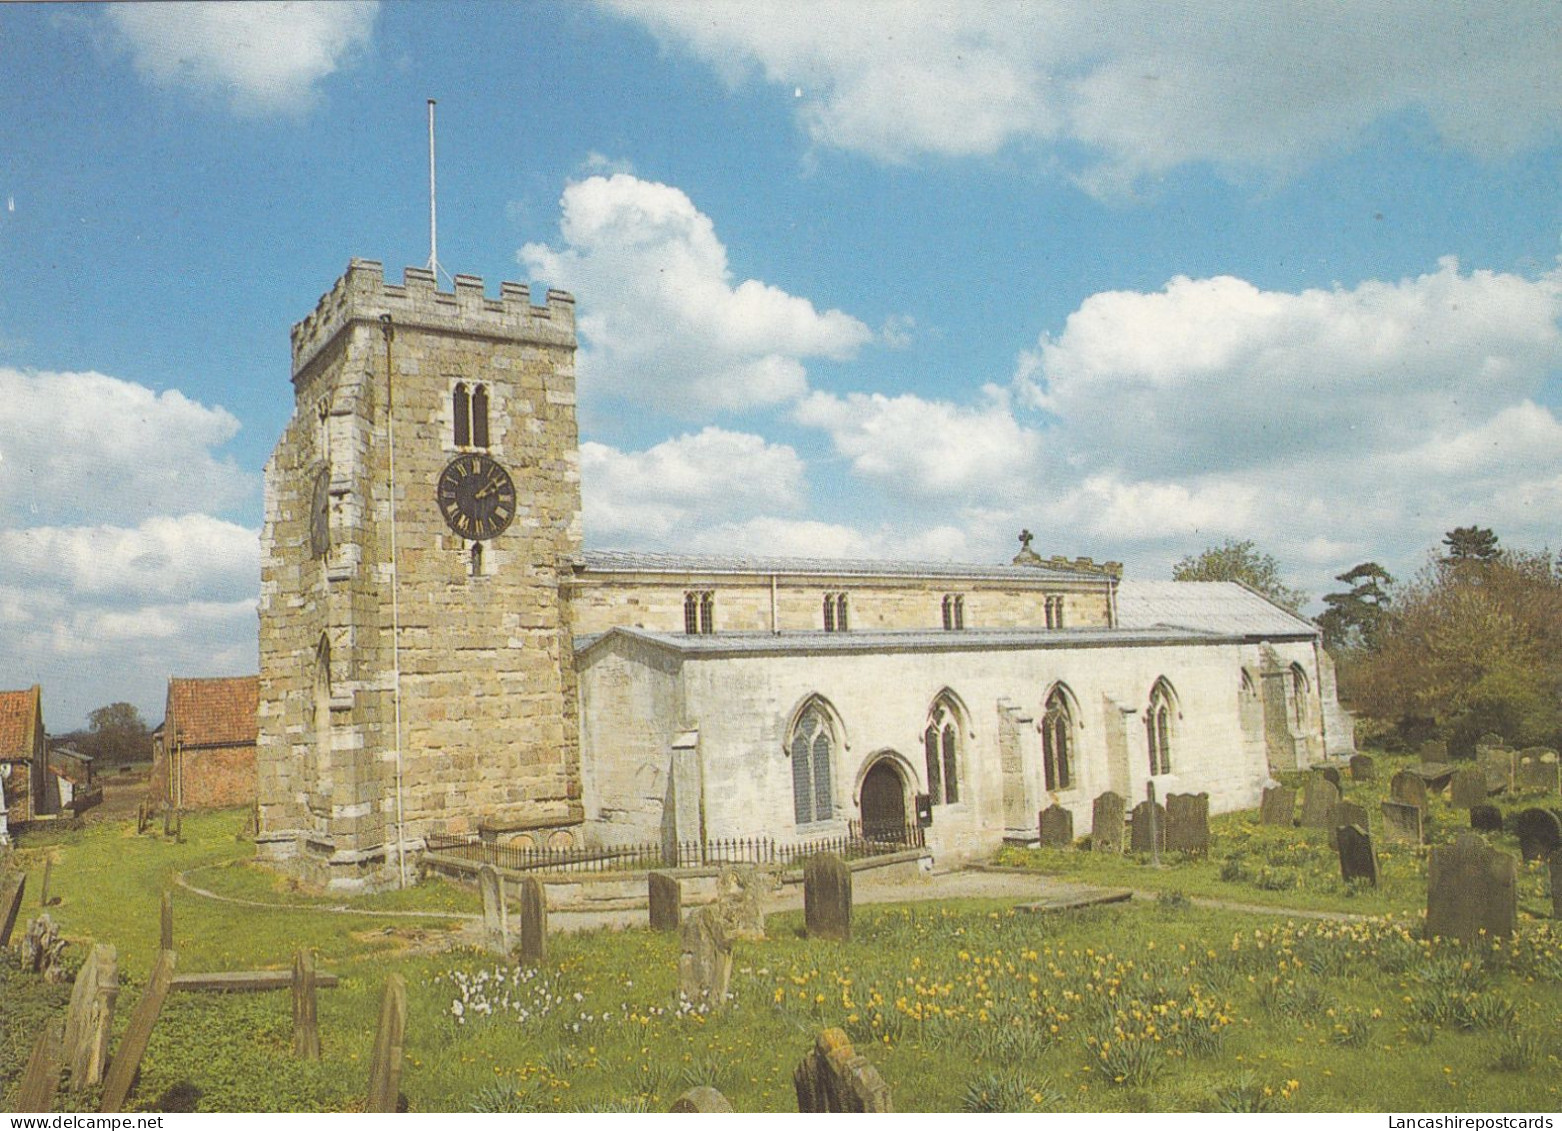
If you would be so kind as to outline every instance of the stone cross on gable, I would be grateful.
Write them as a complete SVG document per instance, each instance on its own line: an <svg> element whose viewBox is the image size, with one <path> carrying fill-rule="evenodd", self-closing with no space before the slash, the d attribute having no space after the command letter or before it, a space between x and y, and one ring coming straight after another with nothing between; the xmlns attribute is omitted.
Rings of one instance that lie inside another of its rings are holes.
<svg viewBox="0 0 1562 1131"><path fill-rule="evenodd" d="M1019 539L1022 547L1022 552L1029 552L1031 549L1031 545L1034 535L1027 529L1022 529L1019 535Z"/></svg>

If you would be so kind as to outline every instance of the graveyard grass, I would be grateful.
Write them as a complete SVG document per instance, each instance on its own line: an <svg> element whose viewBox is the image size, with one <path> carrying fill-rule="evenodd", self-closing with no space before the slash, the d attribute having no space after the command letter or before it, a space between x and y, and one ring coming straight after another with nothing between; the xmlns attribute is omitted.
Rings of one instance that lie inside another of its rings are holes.
<svg viewBox="0 0 1562 1131"><path fill-rule="evenodd" d="M1133 857L1110 861L1060 850L1025 854L1027 864L1093 881L1164 890L1159 899L1055 915L1033 915L990 900L858 907L849 943L803 939L801 913L769 916L766 941L735 943L731 1005L716 1014L680 1007L676 997L678 936L637 929L552 935L547 964L528 971L471 948L440 951L455 914L479 911L476 894L441 882L358 900L317 899L246 863L253 847L238 838L242 813L186 817L184 844L108 824L29 843L17 856L30 872L24 917L36 916L44 859L54 857L50 914L61 923L79 963L89 939L115 943L122 962L116 1040L149 973L157 941L159 896L174 874L230 898L288 905L267 911L174 890L180 972L289 967L294 950L308 946L341 983L318 994L322 1061L293 1060L289 993L172 993L152 1037L131 1105L146 1110L359 1110L364 1100L380 993L389 972L405 976L409 1014L401 1088L413 1110L661 1110L698 1083L719 1087L738 1110L795 1110L791 1074L821 1028L840 1025L889 1082L896 1110L1375 1110L1557 1110L1562 1084L1562 931L1523 915L1514 939L1467 947L1418 938L1426 884L1424 850L1380 851L1385 888L1377 893L1338 885L1336 855L1316 831L1260 829L1242 815L1215 820L1211 857L1154 871ZM62 1007L69 991L20 978L10 957L0 967L0 1087L13 1089L39 1020ZM1175 890L1247 904L1269 901L1373 915L1369 920L1313 920L1195 905ZM1265 868L1294 870L1296 886L1275 891L1238 877ZM1433 805L1433 841L1447 840L1468 822ZM1545 878L1521 869L1520 907L1540 904ZM327 912L344 903L354 910L428 910L431 919ZM1380 786L1346 785L1378 820L1374 790L1387 788L1380 757ZM58 1110L95 1110L97 1095L60 1093Z"/></svg>

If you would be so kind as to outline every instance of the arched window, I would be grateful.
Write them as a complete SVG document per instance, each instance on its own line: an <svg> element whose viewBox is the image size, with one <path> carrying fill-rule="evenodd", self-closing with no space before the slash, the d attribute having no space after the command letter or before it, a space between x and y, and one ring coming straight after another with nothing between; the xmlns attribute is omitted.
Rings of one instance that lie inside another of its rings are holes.
<svg viewBox="0 0 1562 1131"><path fill-rule="evenodd" d="M959 798L958 721L948 702L940 698L932 707L924 734L924 747L929 793L932 804L956 803Z"/></svg>
<svg viewBox="0 0 1562 1131"><path fill-rule="evenodd" d="M454 444L459 447L469 446L471 442L471 401L466 385L458 382L454 388L452 401L454 428Z"/></svg>
<svg viewBox="0 0 1562 1131"><path fill-rule="evenodd" d="M847 596L844 592L836 596L836 630L844 632L848 630L848 615Z"/></svg>
<svg viewBox="0 0 1562 1131"><path fill-rule="evenodd" d="M471 546L470 555L470 568L472 577L483 576L483 546L481 541L474 541Z"/></svg>
<svg viewBox="0 0 1562 1131"><path fill-rule="evenodd" d="M489 443L488 410L488 394L484 385L479 384L474 387L471 400L472 426L472 444L477 447L488 449Z"/></svg>
<svg viewBox="0 0 1562 1131"><path fill-rule="evenodd" d="M1041 725L1046 785L1049 790L1060 791L1072 787L1073 735L1074 719L1068 696L1061 687L1055 687L1047 699Z"/></svg>
<svg viewBox="0 0 1562 1131"><path fill-rule="evenodd" d="M943 598L943 626L945 630L957 630L964 628L963 595L957 594L946 594Z"/></svg>
<svg viewBox="0 0 1562 1131"><path fill-rule="evenodd" d="M1176 709L1172 691L1164 679L1159 679L1152 689L1145 719L1149 754L1150 773L1154 775L1170 773L1171 768L1171 749Z"/></svg>
<svg viewBox="0 0 1562 1131"><path fill-rule="evenodd" d="M835 618L835 600L833 594L826 594L823 599L823 627L825 632L834 632L836 627Z"/></svg>
<svg viewBox="0 0 1562 1131"><path fill-rule="evenodd" d="M1306 720L1309 695L1309 685L1305 671L1297 664L1292 664L1290 671L1292 696L1294 701L1294 708L1296 723L1300 726L1305 725Z"/></svg>
<svg viewBox="0 0 1562 1131"><path fill-rule="evenodd" d="M714 622L714 594L710 591L705 591L700 596L700 633L709 635L715 631Z"/></svg>
<svg viewBox="0 0 1562 1131"><path fill-rule="evenodd" d="M823 709L815 705L807 708L798 719L788 746L792 762L795 821L800 825L829 820L833 815L832 764L835 741L832 729Z"/></svg>

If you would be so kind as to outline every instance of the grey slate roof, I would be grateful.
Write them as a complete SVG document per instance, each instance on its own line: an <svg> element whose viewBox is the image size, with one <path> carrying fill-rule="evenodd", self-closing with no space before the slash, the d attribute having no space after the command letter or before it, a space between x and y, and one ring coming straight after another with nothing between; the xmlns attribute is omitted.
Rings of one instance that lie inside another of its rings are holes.
<svg viewBox="0 0 1562 1131"><path fill-rule="evenodd" d="M578 559L588 572L764 575L775 574L800 576L915 577L1031 582L1105 580L1104 573L1040 566L975 564L971 563L800 557L775 557L734 554L686 554L649 551L586 550Z"/></svg>
<svg viewBox="0 0 1562 1131"><path fill-rule="evenodd" d="M1279 607L1262 596L1233 582L1126 581L1119 584L1117 595L1118 624L1123 629L1142 629L1160 626L1260 638L1311 636L1319 632L1314 624Z"/></svg>

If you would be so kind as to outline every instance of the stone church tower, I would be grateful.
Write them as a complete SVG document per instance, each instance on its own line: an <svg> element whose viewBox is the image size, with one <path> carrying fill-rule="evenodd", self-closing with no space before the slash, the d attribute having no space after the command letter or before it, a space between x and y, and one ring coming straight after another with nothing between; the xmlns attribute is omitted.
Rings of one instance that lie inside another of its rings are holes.
<svg viewBox="0 0 1562 1131"><path fill-rule="evenodd" d="M402 285L386 284L379 262L357 260L291 335L295 411L266 468L261 590L258 772L261 854L316 882L345 889L390 885L428 834L577 827L582 818L571 616L560 587L580 549L580 497L574 381L574 299L553 290L535 307L525 286L503 282L498 301L485 297L481 279L457 275L453 293L441 293L428 270L408 268Z"/></svg>

